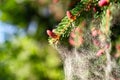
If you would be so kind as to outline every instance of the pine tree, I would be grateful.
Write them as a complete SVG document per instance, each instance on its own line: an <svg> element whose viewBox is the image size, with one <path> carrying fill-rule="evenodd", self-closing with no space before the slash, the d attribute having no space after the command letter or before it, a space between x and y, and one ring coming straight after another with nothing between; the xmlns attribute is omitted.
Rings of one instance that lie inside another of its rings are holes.
<svg viewBox="0 0 120 80"><path fill-rule="evenodd" d="M68 80L120 80L120 30L120 5L120 1L118 0L103 0L97 1L99 0L81 0L72 10L66 11L66 15L61 21L58 25L57 28L52 30L53 31L47 30L47 34L49 35L49 42L53 47L57 49L60 55L64 65L65 79Z"/></svg>

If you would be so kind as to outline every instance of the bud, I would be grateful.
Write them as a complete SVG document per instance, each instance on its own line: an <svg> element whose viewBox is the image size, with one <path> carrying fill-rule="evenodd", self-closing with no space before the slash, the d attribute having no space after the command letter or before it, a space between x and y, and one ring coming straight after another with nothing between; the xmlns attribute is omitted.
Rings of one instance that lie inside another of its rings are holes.
<svg viewBox="0 0 120 80"><path fill-rule="evenodd" d="M76 36L74 32L72 32L70 33L70 37L71 37L75 38Z"/></svg>
<svg viewBox="0 0 120 80"><path fill-rule="evenodd" d="M95 37L99 34L98 33L97 30L93 30L92 32L92 36Z"/></svg>
<svg viewBox="0 0 120 80"><path fill-rule="evenodd" d="M74 20L77 18L73 15L72 14L70 11L67 11L66 14L69 19Z"/></svg>
<svg viewBox="0 0 120 80"><path fill-rule="evenodd" d="M83 44L84 41L82 35L83 32L82 31L79 27L75 28L70 34L69 43L73 46L79 47L82 43Z"/></svg>
<svg viewBox="0 0 120 80"><path fill-rule="evenodd" d="M110 46L111 45L107 43L105 46L105 49L108 49Z"/></svg>
<svg viewBox="0 0 120 80"><path fill-rule="evenodd" d="M98 4L100 7L107 6L109 4L109 0L100 0L98 3Z"/></svg>
<svg viewBox="0 0 120 80"><path fill-rule="evenodd" d="M108 8L106 13L107 17L109 17L111 14L111 12Z"/></svg>
<svg viewBox="0 0 120 80"><path fill-rule="evenodd" d="M91 33L93 37L95 37L101 34L101 31L100 30L95 28L94 26L91 30Z"/></svg>
<svg viewBox="0 0 120 80"><path fill-rule="evenodd" d="M95 46L99 46L100 44L101 43L97 40L93 40L93 43Z"/></svg>
<svg viewBox="0 0 120 80"><path fill-rule="evenodd" d="M100 49L97 53L96 56L98 56L98 57L102 55L104 53L104 49Z"/></svg>
<svg viewBox="0 0 120 80"><path fill-rule="evenodd" d="M114 57L117 58L119 58L120 57L120 53L115 53Z"/></svg>
<svg viewBox="0 0 120 80"><path fill-rule="evenodd" d="M69 43L73 46L75 46L75 44L74 40L70 37L69 39Z"/></svg>
<svg viewBox="0 0 120 80"><path fill-rule="evenodd" d="M116 45L116 48L119 52L120 50L120 45Z"/></svg>
<svg viewBox="0 0 120 80"><path fill-rule="evenodd" d="M60 1L58 0L52 0L54 4L55 3L58 3Z"/></svg>
<svg viewBox="0 0 120 80"><path fill-rule="evenodd" d="M80 35L84 32L78 27L74 29L73 30L70 34L71 37L75 38L77 34L78 35Z"/></svg>
<svg viewBox="0 0 120 80"><path fill-rule="evenodd" d="M56 34L49 30L47 30L47 35L48 33L49 37L53 38L57 38L58 36Z"/></svg>
<svg viewBox="0 0 120 80"><path fill-rule="evenodd" d="M73 15L71 15L73 14L69 11L66 12L67 17L71 19Z"/></svg>
<svg viewBox="0 0 120 80"><path fill-rule="evenodd" d="M93 11L96 12L97 12L96 7L93 7Z"/></svg>
<svg viewBox="0 0 120 80"><path fill-rule="evenodd" d="M84 41L82 37L80 35L76 41L75 38L71 38L70 36L69 41L69 43L73 46L79 47L82 43L83 45L83 41Z"/></svg>
<svg viewBox="0 0 120 80"><path fill-rule="evenodd" d="M76 29L75 27L75 32L79 34L82 34L83 32L78 26Z"/></svg>
<svg viewBox="0 0 120 80"><path fill-rule="evenodd" d="M78 46L82 45L84 41L82 36L81 35L78 39L77 44L78 42Z"/></svg>

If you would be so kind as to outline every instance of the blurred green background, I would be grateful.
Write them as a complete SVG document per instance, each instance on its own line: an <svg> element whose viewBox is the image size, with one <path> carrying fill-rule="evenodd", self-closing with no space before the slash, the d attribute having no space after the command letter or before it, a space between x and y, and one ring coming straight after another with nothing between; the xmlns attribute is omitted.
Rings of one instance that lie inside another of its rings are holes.
<svg viewBox="0 0 120 80"><path fill-rule="evenodd" d="M46 30L55 28L56 26L65 15L65 11L69 8L70 9L71 8L73 4L70 4L71 0L60 0L58 3L57 0L0 0L0 80L62 80L64 79L63 66L59 56L56 50L51 47L47 41L48 37L46 33Z"/></svg>

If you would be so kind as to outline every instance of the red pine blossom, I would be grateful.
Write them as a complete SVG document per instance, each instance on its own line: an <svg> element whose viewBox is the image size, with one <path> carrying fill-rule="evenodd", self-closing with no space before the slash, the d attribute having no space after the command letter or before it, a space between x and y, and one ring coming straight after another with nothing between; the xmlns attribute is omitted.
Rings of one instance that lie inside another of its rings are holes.
<svg viewBox="0 0 120 80"><path fill-rule="evenodd" d="M75 33L71 32L70 35L70 37L74 37L72 38L76 37Z"/></svg>
<svg viewBox="0 0 120 80"><path fill-rule="evenodd" d="M79 35L83 33L83 31L78 27L74 29L70 34L71 37L75 38L77 33L78 36Z"/></svg>
<svg viewBox="0 0 120 80"><path fill-rule="evenodd" d="M111 12L108 8L107 11L106 15L109 17L111 14Z"/></svg>
<svg viewBox="0 0 120 80"><path fill-rule="evenodd" d="M66 14L68 18L72 18L73 15L72 14L70 11L67 11Z"/></svg>
<svg viewBox="0 0 120 80"><path fill-rule="evenodd" d="M83 32L78 26L76 29L75 27L75 32L78 32L76 33L81 34Z"/></svg>
<svg viewBox="0 0 120 80"><path fill-rule="evenodd" d="M101 31L95 28L93 28L91 32L92 36L95 37L101 34Z"/></svg>
<svg viewBox="0 0 120 80"><path fill-rule="evenodd" d="M75 46L76 45L73 39L70 37L69 39L69 43L73 46Z"/></svg>
<svg viewBox="0 0 120 80"><path fill-rule="evenodd" d="M119 52L120 50L120 45L116 45L116 48Z"/></svg>
<svg viewBox="0 0 120 80"><path fill-rule="evenodd" d="M97 12L96 7L93 7L93 11L96 12Z"/></svg>
<svg viewBox="0 0 120 80"><path fill-rule="evenodd" d="M100 49L97 53L96 56L98 56L98 57L102 55L103 54L105 50L104 49Z"/></svg>
<svg viewBox="0 0 120 80"><path fill-rule="evenodd" d="M120 57L120 53L115 53L114 57L117 58L119 58Z"/></svg>
<svg viewBox="0 0 120 80"><path fill-rule="evenodd" d="M93 43L95 46L99 46L100 44L101 43L97 40L93 40Z"/></svg>
<svg viewBox="0 0 120 80"><path fill-rule="evenodd" d="M67 11L66 14L69 19L74 20L77 18L69 11Z"/></svg>
<svg viewBox="0 0 120 80"><path fill-rule="evenodd" d="M78 27L74 29L70 34L69 42L72 46L76 46L79 47L83 42L84 41L82 36L81 33L82 35L82 30Z"/></svg>
<svg viewBox="0 0 120 80"><path fill-rule="evenodd" d="M108 49L110 46L110 44L106 44L105 49Z"/></svg>
<svg viewBox="0 0 120 80"><path fill-rule="evenodd" d="M69 38L69 42L72 46L76 46L79 47L82 43L83 45L83 41L84 41L82 37L80 35L80 38L79 36L77 40L73 39L71 37Z"/></svg>
<svg viewBox="0 0 120 80"><path fill-rule="evenodd" d="M52 0L54 4L55 3L58 3L60 1L58 0Z"/></svg>
<svg viewBox="0 0 120 80"><path fill-rule="evenodd" d="M47 35L48 33L49 37L54 38L58 38L58 36L53 32L49 30L47 30Z"/></svg>
<svg viewBox="0 0 120 80"><path fill-rule="evenodd" d="M93 30L92 32L92 36L95 37L99 34L98 33L97 30Z"/></svg>
<svg viewBox="0 0 120 80"><path fill-rule="evenodd" d="M98 3L98 4L100 7L107 6L109 4L109 0L100 0Z"/></svg>
<svg viewBox="0 0 120 80"><path fill-rule="evenodd" d="M115 58L119 58L120 56L120 44L117 44L116 47L117 52L116 52L114 56Z"/></svg>

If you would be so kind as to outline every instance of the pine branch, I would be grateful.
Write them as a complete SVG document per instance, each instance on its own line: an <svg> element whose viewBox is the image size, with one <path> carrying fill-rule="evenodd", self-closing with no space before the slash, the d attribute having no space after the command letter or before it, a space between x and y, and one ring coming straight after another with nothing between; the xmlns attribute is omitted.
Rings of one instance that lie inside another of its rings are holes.
<svg viewBox="0 0 120 80"><path fill-rule="evenodd" d="M57 35L58 35L58 38L50 38L49 40L50 44L53 44L57 42L61 39L65 37L68 37L71 30L70 29L72 28L70 28L72 24L73 23L78 19L76 18L81 18L79 17L83 18L83 14L85 14L85 10L89 7L87 6L92 4L94 3L88 0L84 1L84 0L79 3L78 4L75 8L70 11L72 14L72 16L73 14L76 19L72 20L70 19L66 16L64 17L58 25L56 29L55 28L53 32Z"/></svg>

